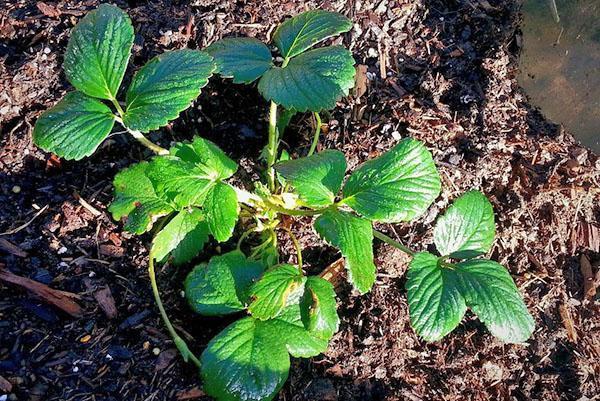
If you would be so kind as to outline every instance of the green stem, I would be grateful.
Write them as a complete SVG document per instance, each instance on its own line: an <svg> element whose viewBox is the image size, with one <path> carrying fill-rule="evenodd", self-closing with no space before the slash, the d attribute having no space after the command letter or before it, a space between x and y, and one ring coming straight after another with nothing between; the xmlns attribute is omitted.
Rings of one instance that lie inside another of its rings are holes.
<svg viewBox="0 0 600 401"><path fill-rule="evenodd" d="M190 359L199 369L201 366L201 362L191 351L185 342L177 333L169 319L163 304L161 300L157 284L154 266L154 255L151 250L149 257L150 258L148 266L148 270L152 289L155 301L159 309L162 318L176 346L183 357L184 361L188 362Z"/></svg>
<svg viewBox="0 0 600 401"><path fill-rule="evenodd" d="M273 168L276 159L278 147L277 120L277 104L271 100L270 106L269 117L268 143L267 154L267 169L268 185L271 192L275 192L275 172Z"/></svg>
<svg viewBox="0 0 600 401"><path fill-rule="evenodd" d="M124 110L122 108L117 99L113 98L110 99L116 109L121 119L123 119L125 114Z"/></svg>
<svg viewBox="0 0 600 401"><path fill-rule="evenodd" d="M314 114L316 121L316 126L314 135L312 143L308 153L307 156L311 156L315 151L318 144L321 130L321 119L319 113L315 112L312 114Z"/></svg>
<svg viewBox="0 0 600 401"><path fill-rule="evenodd" d="M279 213L288 215L293 216L313 216L321 214L326 210L328 210L330 207L319 209L311 210L289 209L279 206L273 203L266 199L263 200L267 207Z"/></svg>
<svg viewBox="0 0 600 401"><path fill-rule="evenodd" d="M154 143L148 139L139 131L128 128L124 123L121 117L114 116L116 121L120 123L127 131L131 135L139 142L146 147L151 150L155 153L159 155L168 155L169 151Z"/></svg>
<svg viewBox="0 0 600 401"><path fill-rule="evenodd" d="M413 250L399 242L384 234L374 229L373 228L373 233L374 237L379 239L384 242L399 249L405 253L411 256L414 256L415 252Z"/></svg>
<svg viewBox="0 0 600 401"><path fill-rule="evenodd" d="M298 267L301 274L302 274L303 261L301 252L301 248L296 236L293 233L289 228L282 226L283 229L287 232L291 239L297 253L297 257Z"/></svg>

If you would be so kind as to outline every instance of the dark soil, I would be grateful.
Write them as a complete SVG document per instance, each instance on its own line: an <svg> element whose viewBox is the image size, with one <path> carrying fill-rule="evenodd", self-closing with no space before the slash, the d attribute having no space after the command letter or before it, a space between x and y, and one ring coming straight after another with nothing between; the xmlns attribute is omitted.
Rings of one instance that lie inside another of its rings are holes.
<svg viewBox="0 0 600 401"><path fill-rule="evenodd" d="M204 46L225 35L247 35L268 39L276 22L314 6L343 12L355 21L355 29L342 37L363 70L360 89L325 118L330 126L320 146L344 150L352 166L381 153L402 137L412 136L424 141L433 152L443 178L443 192L428 214L415 223L381 227L390 234L423 250L431 244L431 222L459 193L476 187L486 192L495 206L498 235L491 257L508 266L538 326L528 345L502 345L471 314L456 331L440 342L427 344L417 338L409 324L404 286L407 259L398 251L379 244L375 247L380 276L373 292L360 298L343 283L339 289L341 328L325 355L309 360L296 360L279 400L579 400L596 399L600 391L600 313L598 296L584 294L585 279L591 287L600 261L600 162L597 155L578 145L569 134L531 108L515 80L520 40L518 3L498 0L444 1L410 0L333 0L318 2L196 0L195 1L117 2L130 13L137 32L131 71L165 49ZM30 134L37 117L71 89L60 67L71 27L98 0L46 2L3 0L0 14L0 234L0 261L12 272L79 295L85 314L76 319L37 299L21 289L0 283L0 393L12 400L172 400L201 397L197 372L178 357L153 304L146 272L148 236L132 237L105 211L112 198L111 179L119 169L148 156L146 150L122 135L111 136L93 157L75 163L54 159L34 146ZM265 139L265 105L254 88L234 85L214 78L195 104L176 122L152 136L164 145L200 134L218 143L242 164L250 176L255 173L254 161ZM198 353L228 321L194 316L180 296L182 279L191 266L164 269L158 277L168 310ZM292 223L306 250L306 261L317 271L337 259L336 251L322 247L305 219ZM302 154L309 142L310 124L307 118L295 120L285 138L293 153ZM112 318L106 299L115 301L117 315Z"/></svg>

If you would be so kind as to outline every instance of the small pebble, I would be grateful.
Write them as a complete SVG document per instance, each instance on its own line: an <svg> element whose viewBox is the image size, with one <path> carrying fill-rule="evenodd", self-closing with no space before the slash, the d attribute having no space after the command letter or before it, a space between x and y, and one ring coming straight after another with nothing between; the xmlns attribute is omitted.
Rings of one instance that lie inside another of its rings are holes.
<svg viewBox="0 0 600 401"><path fill-rule="evenodd" d="M8 398L8 396L6 395L1 395L0 397L0 401L6 401Z"/></svg>
<svg viewBox="0 0 600 401"><path fill-rule="evenodd" d="M111 354L107 354L105 358L109 361L112 361L114 359Z"/></svg>
<svg viewBox="0 0 600 401"><path fill-rule="evenodd" d="M50 54L51 53L51 49L49 47L45 47L43 51L45 55L46 54Z"/></svg>
<svg viewBox="0 0 600 401"><path fill-rule="evenodd" d="M12 187L12 192L16 194L20 193L21 191L21 187L17 185L16 185Z"/></svg>
<svg viewBox="0 0 600 401"><path fill-rule="evenodd" d="M60 255L61 255L67 252L69 250L66 247L62 246L62 247L58 249L57 253Z"/></svg>
<svg viewBox="0 0 600 401"><path fill-rule="evenodd" d="M76 373L79 371L79 367L78 366L74 366L72 370L75 374Z"/></svg>
<svg viewBox="0 0 600 401"><path fill-rule="evenodd" d="M159 348L155 347L152 351L155 356L158 356L160 354L161 350Z"/></svg>
<svg viewBox="0 0 600 401"><path fill-rule="evenodd" d="M85 344L86 343L90 341L91 339L91 335L88 334L84 336L80 339L80 342Z"/></svg>
<svg viewBox="0 0 600 401"><path fill-rule="evenodd" d="M150 347L150 343L149 341L145 341L143 344L143 348L144 350L148 350Z"/></svg>

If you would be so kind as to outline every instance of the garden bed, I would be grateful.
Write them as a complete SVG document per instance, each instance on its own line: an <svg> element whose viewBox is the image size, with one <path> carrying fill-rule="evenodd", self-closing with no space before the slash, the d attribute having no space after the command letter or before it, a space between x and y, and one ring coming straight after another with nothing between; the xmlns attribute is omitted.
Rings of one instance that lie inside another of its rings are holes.
<svg viewBox="0 0 600 401"><path fill-rule="evenodd" d="M430 223L459 194L474 187L482 190L494 204L498 235L491 257L507 265L536 321L536 330L528 345L505 345L492 337L472 315L444 340L431 344L423 343L410 328L404 286L407 260L399 250L377 243L378 280L372 292L359 298L344 282L338 286L341 326L325 355L309 360L295 360L279 400L396 400L461 399L576 400L600 394L600 309L594 283L600 261L600 159L531 107L516 81L519 46L519 3L496 1L389 1L259 2L198 0L194 2L119 3L131 16L137 33L130 68L135 70L160 51L187 47L202 48L223 36L246 35L268 41L276 24L288 16L317 6L344 13L355 22L355 29L342 37L359 65L356 90L323 120L329 124L320 146L339 149L347 155L350 169L388 149L407 135L426 142L442 174L443 191L429 213L410 225L381 225L382 230L423 250L431 243ZM21 400L203 400L196 368L182 362L162 325L152 298L146 270L148 236L135 237L123 232L106 211L112 197L112 177L121 168L145 158L147 151L121 134L112 136L93 157L77 163L53 158L32 145L31 130L40 113L57 102L70 87L60 66L71 28L97 1L48 3L17 1L0 9L0 229L0 263L16 274L77 295L84 311L75 318L31 296L17 286L0 283L0 393ZM255 161L265 140L267 105L253 87L243 87L214 77L193 106L173 124L152 137L164 146L199 134L215 142L239 162L249 177L256 174ZM194 350L199 351L229 322L194 315L180 295L182 280L192 266L159 271L159 285L175 325L188 335ZM304 248L307 267L315 273L340 257L332 247L321 253L321 242L306 223L290 222ZM310 144L311 128L307 118L296 118L283 139L291 151L305 151Z"/></svg>

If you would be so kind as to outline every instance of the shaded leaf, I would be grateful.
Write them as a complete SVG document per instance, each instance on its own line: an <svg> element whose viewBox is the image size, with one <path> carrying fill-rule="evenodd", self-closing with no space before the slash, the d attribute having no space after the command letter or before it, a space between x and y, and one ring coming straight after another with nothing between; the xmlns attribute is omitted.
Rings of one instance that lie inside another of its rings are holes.
<svg viewBox="0 0 600 401"><path fill-rule="evenodd" d="M73 28L65 54L63 67L68 80L74 87L90 96L105 99L115 99L126 69L134 39L133 27L127 14L118 7L108 4L101 4L97 9L90 12Z"/></svg>
<svg viewBox="0 0 600 401"><path fill-rule="evenodd" d="M409 221L424 213L439 194L441 187L440 179L431 154L420 141L412 139L404 139L389 151L374 159L367 161L355 171L351 175L343 188L344 202L359 214L374 221L391 222Z"/></svg>
<svg viewBox="0 0 600 401"><path fill-rule="evenodd" d="M188 262L196 256L203 248L208 239L209 230L203 214L199 209L194 209L190 210L184 210L180 212L172 219L168 223L153 239L152 252L157 261L165 261L169 254L173 254L173 260L175 264L180 264Z"/></svg>
<svg viewBox="0 0 600 401"><path fill-rule="evenodd" d="M183 49L164 53L152 59L136 73L126 95L127 108L123 121L128 128L144 132L158 129L179 116L179 113L189 107L194 99L199 96L201 88L206 85L215 68L213 60L207 53L195 50Z"/></svg>
<svg viewBox="0 0 600 401"><path fill-rule="evenodd" d="M353 87L355 71L354 66L354 60L351 53L341 46L332 46L308 51L290 60L286 67L274 67L266 72L261 78L258 85L259 91L267 100L271 100L287 109L294 109L300 112L309 111L319 112L324 109L331 109L335 107L337 101L348 94L349 89Z"/></svg>
<svg viewBox="0 0 600 401"><path fill-rule="evenodd" d="M339 13L322 10L312 10L300 14L287 20L278 27L273 36L273 40L279 49L284 58L291 58L303 52L318 43L328 38L344 32L349 31L352 27L352 22L347 18Z"/></svg>
<svg viewBox="0 0 600 401"><path fill-rule="evenodd" d="M346 268L348 272L348 279L359 292L363 294L370 290L376 278L376 269L373 260L373 251L372 247L373 235L371 223L369 221L343 211L327 211L315 219L314 226L320 237L340 250L346 261Z"/></svg>
<svg viewBox="0 0 600 401"><path fill-rule="evenodd" d="M415 255L409 266L406 285L411 325L419 336L428 341L437 341L452 331L458 326L466 311L466 303L459 290L458 278L453 270L443 268L439 266L437 257L429 253L423 252Z"/></svg>
<svg viewBox="0 0 600 401"><path fill-rule="evenodd" d="M204 205L204 209L210 231L216 240L220 242L225 242L231 237L238 219L239 211L239 206L236 192L230 185L218 182L209 190Z"/></svg>
<svg viewBox="0 0 600 401"><path fill-rule="evenodd" d="M208 264L197 265L185 280L185 291L187 299L193 310L200 314L209 316L222 315L244 310L249 300L249 294L250 286L260 277L264 269L261 263L249 260L240 251L233 251L223 255L212 257Z"/></svg>
<svg viewBox="0 0 600 401"><path fill-rule="evenodd" d="M276 267L265 273L261 279L253 285L251 291L252 297L252 301L248 309L251 314L257 319L264 320L272 318L278 315L287 306L299 303L300 299L304 292L304 287L306 279L296 266L285 264Z"/></svg>
<svg viewBox="0 0 600 401"><path fill-rule="evenodd" d="M325 150L325 151L306 157L278 163L275 167L278 172L296 189L301 200L305 202L307 206L318 207L323 207L328 206L334 203L336 194L339 192L346 169L346 161L343 153L336 150Z"/></svg>
<svg viewBox="0 0 600 401"><path fill-rule="evenodd" d="M112 130L115 120L111 110L104 104L80 92L70 92L54 107L44 112L38 119L34 128L33 137L35 143L44 150L52 152L59 156L69 160L73 159L78 160L92 154Z"/></svg>
<svg viewBox="0 0 600 401"><path fill-rule="evenodd" d="M265 44L254 38L242 37L240 38L228 38L222 39L212 44L205 49L214 59L217 66L217 71L222 77L233 78L233 83L250 83L259 78L266 71L273 66L272 57L270 50Z"/></svg>
<svg viewBox="0 0 600 401"><path fill-rule="evenodd" d="M481 192L471 191L464 194L453 202L444 215L437 219L434 231L434 241L437 249L443 255L448 255L454 258L469 258L486 253L490 250L494 240L495 230L493 207L489 201Z"/></svg>
<svg viewBox="0 0 600 401"><path fill-rule="evenodd" d="M319 277L313 276L308 276L305 288L305 293L300 303L302 319L306 328L315 335L328 340L336 333L339 327L339 318L337 312L334 287L330 282Z"/></svg>
<svg viewBox="0 0 600 401"><path fill-rule="evenodd" d="M137 234L141 234L149 230L157 218L171 213L174 209L170 202L165 198L158 195L151 180L148 177L146 173L149 165L146 161L134 165L120 172L116 175L113 183L115 190L115 198L109 208L109 210L115 220L119 220L123 217L127 216L127 220L125 226L126 230Z"/></svg>

